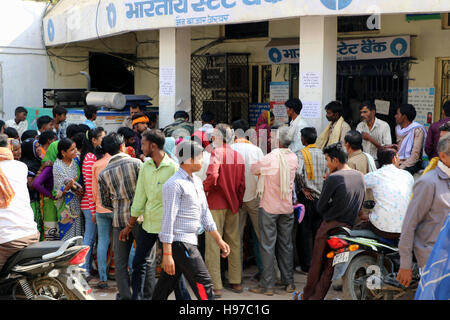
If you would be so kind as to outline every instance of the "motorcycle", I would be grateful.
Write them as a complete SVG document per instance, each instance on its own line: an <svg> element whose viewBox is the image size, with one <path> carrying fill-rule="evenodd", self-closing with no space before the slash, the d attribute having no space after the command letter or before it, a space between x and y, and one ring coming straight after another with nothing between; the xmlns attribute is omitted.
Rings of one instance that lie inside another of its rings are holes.
<svg viewBox="0 0 450 320"><path fill-rule="evenodd" d="M413 275L411 283L407 289L396 280L398 271L400 266L400 257L397 246L399 241L382 238L369 230L351 230L345 227L338 227L329 231L328 244L332 250L327 255L327 259L333 259L334 272L332 280L336 280L342 278L342 286L344 299L349 300L392 300L397 299L407 294L413 294L417 288L420 278L418 267L415 261L413 264ZM376 205L372 202L363 204L365 208L371 209Z"/></svg>
<svg viewBox="0 0 450 320"><path fill-rule="evenodd" d="M92 290L84 278L83 273L85 270L80 267L89 251L89 246L82 245L82 237L78 236L65 241L46 241L33 244L21 250L9 258L3 267L0 272L0 299L52 300L93 300Z"/></svg>

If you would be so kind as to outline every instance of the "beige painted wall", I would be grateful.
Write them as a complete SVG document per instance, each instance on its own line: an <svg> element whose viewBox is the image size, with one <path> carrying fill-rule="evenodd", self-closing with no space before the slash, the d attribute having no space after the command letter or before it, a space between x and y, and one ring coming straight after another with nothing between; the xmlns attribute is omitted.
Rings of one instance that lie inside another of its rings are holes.
<svg viewBox="0 0 450 320"><path fill-rule="evenodd" d="M418 36L412 38L412 56L417 59L417 64L411 65L410 78L414 79L409 82L410 86L418 87L425 86L434 86L435 72L435 57L450 57L450 30L441 30L441 20L417 21L407 22L404 15L383 15L381 21L382 30L375 34L358 35L352 37L402 35L409 34ZM142 31L104 39L108 46L120 53L137 53L139 64L146 65L154 68L147 70L136 68L135 75L135 94L147 94L153 98L154 105L158 105L158 50L159 31ZM249 60L250 64L268 64L264 48L271 38L298 37L300 25L299 19L269 21L269 38L241 40L229 40L197 53L205 53L246 52L250 53ZM52 88L82 88L86 86L85 78L77 74L80 70L88 70L88 61L76 63L50 58L56 71L49 80L48 86ZM210 43L221 36L221 26L192 27L192 52ZM69 46L50 50L55 53L72 56L88 57L89 49ZM100 40L77 43L78 46L89 47L96 51L104 51L105 47ZM282 81L283 67L273 66L273 80Z"/></svg>

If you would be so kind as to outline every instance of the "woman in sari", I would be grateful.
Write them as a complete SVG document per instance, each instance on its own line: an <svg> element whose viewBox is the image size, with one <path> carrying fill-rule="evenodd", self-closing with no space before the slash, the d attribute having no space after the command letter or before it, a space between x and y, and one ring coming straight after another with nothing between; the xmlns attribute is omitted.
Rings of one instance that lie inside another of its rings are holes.
<svg viewBox="0 0 450 320"><path fill-rule="evenodd" d="M258 141L258 146L263 150L264 154L267 154L271 152L271 126L273 125L274 121L274 115L272 111L270 111L270 121L269 118L269 111L265 110L263 111L262 111L257 121L256 128L257 135ZM264 140L268 141L267 142L266 144ZM265 150L264 151L266 145L267 149Z"/></svg>
<svg viewBox="0 0 450 320"><path fill-rule="evenodd" d="M20 161L26 164L28 168L28 189L30 197L30 201L31 207L34 213L34 219L37 224L38 229L40 233L40 241L44 241L44 232L43 219L42 212L40 206L40 195L38 191L34 189L32 185L35 178L37 174L41 168L41 160L40 146L37 140L33 138L29 138L22 142L21 148L22 150Z"/></svg>
<svg viewBox="0 0 450 320"><path fill-rule="evenodd" d="M67 138L59 140L57 159L54 163L53 168L54 190L56 194L56 205L58 217L58 223L60 240L66 240L76 236L82 236L84 232L84 227L82 223L81 210L81 199L84 193L83 188L78 182L80 178L80 169L76 160L78 151L75 142Z"/></svg>
<svg viewBox="0 0 450 320"><path fill-rule="evenodd" d="M35 190L39 192L41 196L40 207L43 213L44 235L44 239L48 241L59 240L58 227L58 223L56 207L54 202L53 187L53 164L57 157L58 150L57 150L59 141L54 141L49 147L42 161L43 166L36 175L32 185Z"/></svg>

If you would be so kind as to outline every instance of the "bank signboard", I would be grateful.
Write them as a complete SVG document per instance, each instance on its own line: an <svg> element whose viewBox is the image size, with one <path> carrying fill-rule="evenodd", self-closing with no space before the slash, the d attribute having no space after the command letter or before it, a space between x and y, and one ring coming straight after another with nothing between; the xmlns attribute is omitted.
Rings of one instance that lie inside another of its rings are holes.
<svg viewBox="0 0 450 320"><path fill-rule="evenodd" d="M352 15L391 14L450 12L450 1L434 0L403 0L399 1L385 0L148 0L144 1L140 0L84 0L82 1L61 1L48 11L44 18L44 34L46 46L50 46L78 41L89 40L133 31L159 29L163 28L253 22L259 21L317 15L328 16Z"/></svg>
<svg viewBox="0 0 450 320"><path fill-rule="evenodd" d="M371 38L344 40L339 40L337 43L337 61L344 61L365 60L378 59L401 58L410 57L410 36L397 36L395 37L389 37ZM281 64L298 63L300 58L299 44L281 45L270 45L270 42L266 47L267 61L272 64Z"/></svg>

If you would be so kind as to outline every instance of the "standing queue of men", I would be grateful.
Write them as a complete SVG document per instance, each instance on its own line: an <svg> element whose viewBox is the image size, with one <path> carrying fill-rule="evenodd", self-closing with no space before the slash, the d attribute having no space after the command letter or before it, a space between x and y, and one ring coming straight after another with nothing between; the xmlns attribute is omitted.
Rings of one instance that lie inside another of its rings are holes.
<svg viewBox="0 0 450 320"><path fill-rule="evenodd" d="M255 133L243 118L228 124L214 124L213 114L202 114L203 126L195 132L186 112L178 111L174 116L174 122L162 130L155 129L157 121L137 107L131 109L130 121L133 132L127 132L126 127L98 138L89 130L85 135L108 158L99 169L95 160L91 165L98 170L91 176L93 189L91 199L94 225L103 213L95 211L100 206L111 214L116 275L120 299L167 299L172 290L181 299L190 299L185 283L186 278L198 300L220 298L224 287L238 293L243 292L242 282L244 229L247 221L251 222L256 238L259 261L259 283L250 291L272 296L277 288L291 294L295 290L294 271L308 274L307 283L301 295L302 299L324 299L331 284L332 270L331 262L325 258L327 231L337 226L367 228L385 237L400 237L401 268L398 277L399 282L408 287L412 275L411 266L414 252L420 267L424 267L440 229L450 208L450 139L449 130L450 101L444 105L444 118L438 129L433 125L427 133L423 126L415 122L416 111L411 104L398 106L396 116L396 144L392 144L389 125L376 117L376 105L372 102L364 102L360 107L362 121L353 131L342 117L343 105L335 100L325 106L328 127L320 134L301 117L302 104L299 99L290 99L285 103L287 112L292 121L288 127L279 127L276 131L267 111L260 115ZM155 259L149 259L158 241L162 244L162 272L157 284L155 278ZM433 157L426 174L414 184L413 174L420 171L424 142L426 153ZM304 220L299 224L293 212L293 206L303 203L305 210ZM371 196L377 204L371 214L362 210L362 202ZM71 140L57 148L64 162L70 149ZM135 240L136 250L131 269L127 264ZM228 277L224 276L221 257L228 259ZM269 132L270 143L261 141Z"/></svg>

